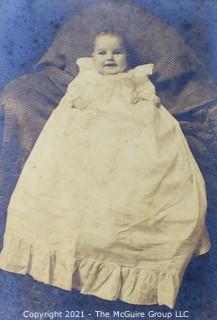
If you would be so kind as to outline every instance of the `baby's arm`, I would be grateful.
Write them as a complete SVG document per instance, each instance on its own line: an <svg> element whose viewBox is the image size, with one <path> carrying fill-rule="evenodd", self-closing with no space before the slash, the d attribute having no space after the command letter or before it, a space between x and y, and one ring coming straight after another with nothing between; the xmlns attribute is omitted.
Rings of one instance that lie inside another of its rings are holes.
<svg viewBox="0 0 217 320"><path fill-rule="evenodd" d="M144 77L137 77L136 82L137 82L136 85L137 97L138 101L141 100L150 101L156 105L158 108L160 105L160 99L156 94L155 86L153 84L147 76L146 77L142 76Z"/></svg>
<svg viewBox="0 0 217 320"><path fill-rule="evenodd" d="M81 110L82 110L86 109L89 103L89 101L85 95L85 89L87 85L87 84L84 77L78 76L75 79L70 82L67 88L66 92L64 96L61 100L58 106L58 108L77 108Z"/></svg>
<svg viewBox="0 0 217 320"><path fill-rule="evenodd" d="M148 76L152 74L154 65L152 64L145 64L147 65L142 65L135 68L133 72L133 75L136 92L135 102L133 103L136 103L141 100L148 101L149 101L153 103L157 106L161 105L160 104L160 100L156 93L155 87L151 81Z"/></svg>

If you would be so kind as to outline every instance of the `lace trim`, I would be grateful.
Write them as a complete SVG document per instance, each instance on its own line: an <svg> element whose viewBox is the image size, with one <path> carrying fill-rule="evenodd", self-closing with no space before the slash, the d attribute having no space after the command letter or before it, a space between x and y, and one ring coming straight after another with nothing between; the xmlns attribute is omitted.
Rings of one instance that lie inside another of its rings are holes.
<svg viewBox="0 0 217 320"><path fill-rule="evenodd" d="M27 240L14 237L9 240L2 251L0 257L0 268L12 272L22 274L28 274L38 281L67 290L78 289L81 293L94 295L100 298L112 301L119 299L128 303L140 305L148 305L153 304L166 305L173 309L179 289L182 277L180 273L171 271L167 272L161 271L147 270L140 267L134 267L122 266L114 263L98 261L90 259L65 259L66 253L46 250L43 245L32 246Z"/></svg>

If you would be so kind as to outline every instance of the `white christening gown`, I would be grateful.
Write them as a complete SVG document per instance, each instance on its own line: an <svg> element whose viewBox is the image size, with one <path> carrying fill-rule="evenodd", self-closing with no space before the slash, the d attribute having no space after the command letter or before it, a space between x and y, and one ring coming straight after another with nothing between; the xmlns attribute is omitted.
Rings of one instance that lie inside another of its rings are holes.
<svg viewBox="0 0 217 320"><path fill-rule="evenodd" d="M156 106L157 98L154 87L148 77L152 72L153 64L143 65L124 73L116 75L101 75L94 70L92 58L82 58L77 61L80 68L78 76L69 84L66 94L51 115L40 135L22 171L9 205L3 250L0 255L0 269L22 274L29 274L38 281L68 290L75 288L86 294L91 294L109 300L119 299L132 304L165 304L173 308L184 271L193 254L203 254L209 250L209 240L204 223L206 208L206 196L203 178L189 148L178 123L162 105ZM79 97L83 97L79 108Z"/></svg>

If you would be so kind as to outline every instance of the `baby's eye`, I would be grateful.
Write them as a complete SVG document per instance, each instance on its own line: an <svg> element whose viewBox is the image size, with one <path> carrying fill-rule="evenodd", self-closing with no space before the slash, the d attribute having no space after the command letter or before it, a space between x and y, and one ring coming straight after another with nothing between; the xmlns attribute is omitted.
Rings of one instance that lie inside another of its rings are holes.
<svg viewBox="0 0 217 320"><path fill-rule="evenodd" d="M99 51L98 54L101 55L105 55L106 53L106 51Z"/></svg>
<svg viewBox="0 0 217 320"><path fill-rule="evenodd" d="M125 53L121 50L114 50L113 54L117 54L117 55Z"/></svg>

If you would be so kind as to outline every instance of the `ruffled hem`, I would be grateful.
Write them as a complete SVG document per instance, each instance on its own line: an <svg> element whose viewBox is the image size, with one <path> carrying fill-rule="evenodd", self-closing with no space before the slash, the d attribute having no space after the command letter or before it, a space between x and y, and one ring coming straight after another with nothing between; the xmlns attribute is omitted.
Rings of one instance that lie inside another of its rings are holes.
<svg viewBox="0 0 217 320"><path fill-rule="evenodd" d="M181 273L175 272L168 272L152 270L147 270L141 267L122 266L112 262L98 261L90 258L84 259L65 259L62 253L55 250L45 250L44 246L34 246L24 239L13 238L8 241L0 255L0 268L7 271L20 274L29 274L36 280L66 290L77 289L82 293L96 296L103 299L113 301L118 299L131 304L142 305L149 305L153 304L166 305L173 309L182 279Z"/></svg>

